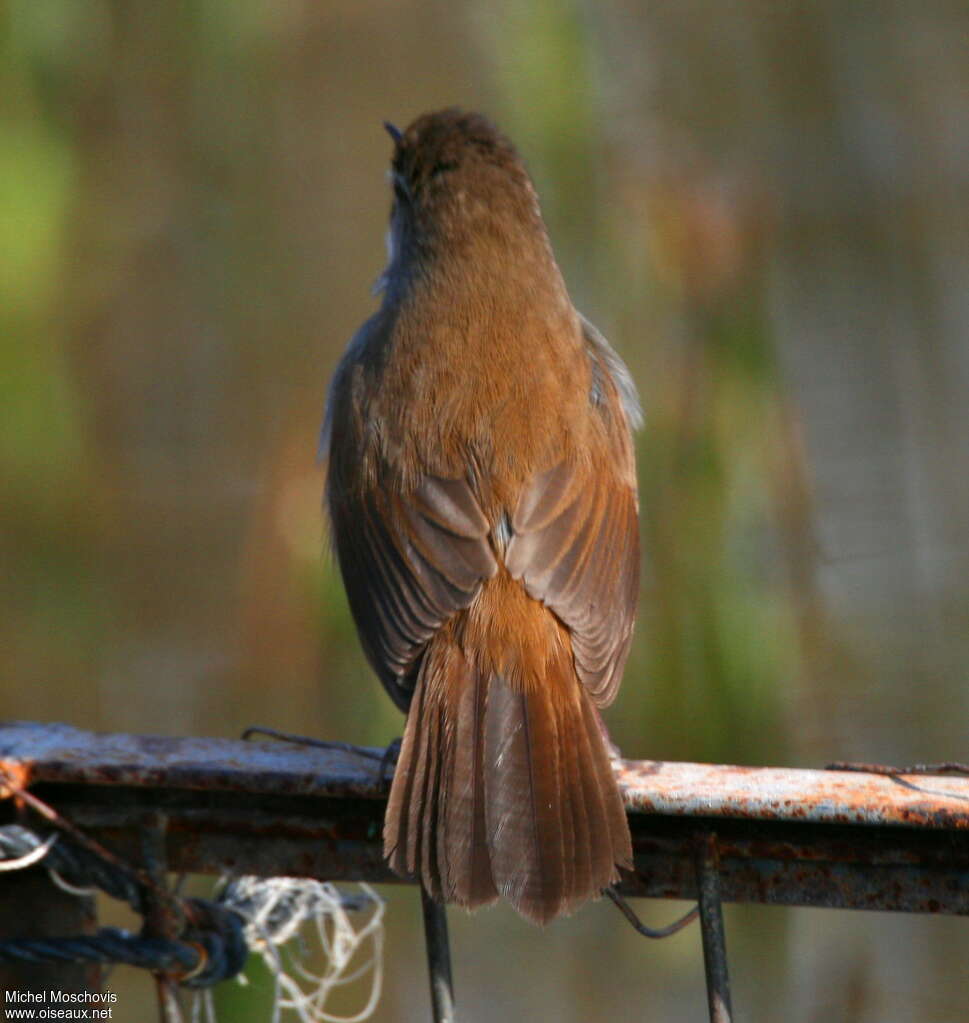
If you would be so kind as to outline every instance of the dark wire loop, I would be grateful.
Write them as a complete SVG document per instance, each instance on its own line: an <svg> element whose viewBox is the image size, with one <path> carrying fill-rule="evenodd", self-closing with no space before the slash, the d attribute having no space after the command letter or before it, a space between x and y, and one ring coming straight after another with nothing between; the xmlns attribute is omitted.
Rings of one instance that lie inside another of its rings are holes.
<svg viewBox="0 0 969 1023"><path fill-rule="evenodd" d="M663 939L673 935L687 926L695 920L699 913L699 907L695 906L680 918L665 927L659 928L651 928L644 924L625 899L613 887L605 889L605 893L617 907L638 934L651 939Z"/></svg>
<svg viewBox="0 0 969 1023"><path fill-rule="evenodd" d="M235 976L243 970L249 951L244 934L245 919L233 909L207 900L192 898L185 900L186 914L190 922L181 940L191 942L204 950L205 962L200 970L194 970L188 975L179 978L179 983L191 988L209 987Z"/></svg>
<svg viewBox="0 0 969 1023"><path fill-rule="evenodd" d="M182 929L175 937L161 937L145 934L135 935L116 928L101 928L96 934L50 938L0 940L0 963L85 962L120 963L171 975L178 983L191 988L210 987L240 973L248 955L242 916L231 908L201 899L177 899ZM39 865L55 871L76 887L95 887L127 902L143 917L149 901L145 889L137 884L135 871L125 865L120 870L114 863L99 857L91 847L75 845L70 834L61 831L62 839L50 847ZM0 860L15 860L41 847L47 836L17 824L0 827Z"/></svg>

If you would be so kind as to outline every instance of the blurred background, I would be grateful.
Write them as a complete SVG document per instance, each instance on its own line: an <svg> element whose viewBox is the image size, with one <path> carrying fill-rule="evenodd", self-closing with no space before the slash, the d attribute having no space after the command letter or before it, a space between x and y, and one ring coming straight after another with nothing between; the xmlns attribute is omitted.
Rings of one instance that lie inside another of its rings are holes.
<svg viewBox="0 0 969 1023"><path fill-rule="evenodd" d="M376 303L368 290L383 266L390 142L379 124L454 103L488 112L516 141L535 177L556 251L577 304L613 341L633 370L648 414L638 445L645 564L637 641L609 726L626 756L818 767L835 758L901 763L969 757L969 10L964 2L897 3L519 0L458 4L437 0L0 0L0 641L3 669L0 715L117 731L233 736L252 723L381 746L402 731L401 719L364 663L326 544L315 450L326 382L345 343ZM969 932L960 920L728 906L728 945L739 1016L754 1021L958 1021L969 1015ZM694 928L660 944L639 940L606 904L537 932L502 907L451 922L458 997L466 1020L694 1020L706 1018L699 937ZM386 988L375 1020L426 1019L426 984L416 892L389 886ZM219 992L223 1022L268 1020L268 980L256 975L250 987ZM152 1018L153 985L121 971L112 980L123 1019ZM681 907L661 902L640 905L651 923L667 922ZM354 1010L352 990L334 1008Z"/></svg>

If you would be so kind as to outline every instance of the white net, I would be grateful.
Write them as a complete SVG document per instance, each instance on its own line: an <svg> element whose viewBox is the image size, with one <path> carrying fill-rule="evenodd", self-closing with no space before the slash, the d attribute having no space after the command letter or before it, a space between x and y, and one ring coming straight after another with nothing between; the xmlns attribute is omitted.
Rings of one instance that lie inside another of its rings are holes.
<svg viewBox="0 0 969 1023"><path fill-rule="evenodd" d="M246 920L245 937L250 950L260 955L275 983L272 1023L295 1020L305 1023L358 1023L370 1017L381 994L384 900L369 886L362 883L352 892L341 891L332 884L300 878L272 878L242 877L226 883L219 900L237 911ZM334 991L354 983L368 975L369 991L360 1010L348 1015L336 1015L327 1008ZM211 992L202 992L193 1004L192 1023L218 1023Z"/></svg>

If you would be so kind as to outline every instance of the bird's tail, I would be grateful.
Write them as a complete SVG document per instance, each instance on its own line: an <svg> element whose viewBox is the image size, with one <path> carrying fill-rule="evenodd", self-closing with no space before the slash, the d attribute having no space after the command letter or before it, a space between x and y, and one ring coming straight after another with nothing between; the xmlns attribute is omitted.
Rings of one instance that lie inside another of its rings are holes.
<svg viewBox="0 0 969 1023"><path fill-rule="evenodd" d="M623 806L608 757L597 709L575 676L570 657L553 660L540 684L514 684L499 674L477 671L445 629L429 645L417 680L390 795L384 830L384 851L396 873L418 877L432 896L473 909L503 896L524 916L542 924L599 894L617 878L616 867L631 865L631 844Z"/></svg>

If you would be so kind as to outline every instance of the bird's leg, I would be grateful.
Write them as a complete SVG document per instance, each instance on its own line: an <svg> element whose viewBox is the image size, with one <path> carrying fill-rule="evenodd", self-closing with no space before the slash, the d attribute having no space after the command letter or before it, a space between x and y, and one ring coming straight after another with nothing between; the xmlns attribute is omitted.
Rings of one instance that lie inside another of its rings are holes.
<svg viewBox="0 0 969 1023"><path fill-rule="evenodd" d="M397 764L399 758L402 745L402 737L397 737L388 744L381 758L379 779L381 783L389 783Z"/></svg>

